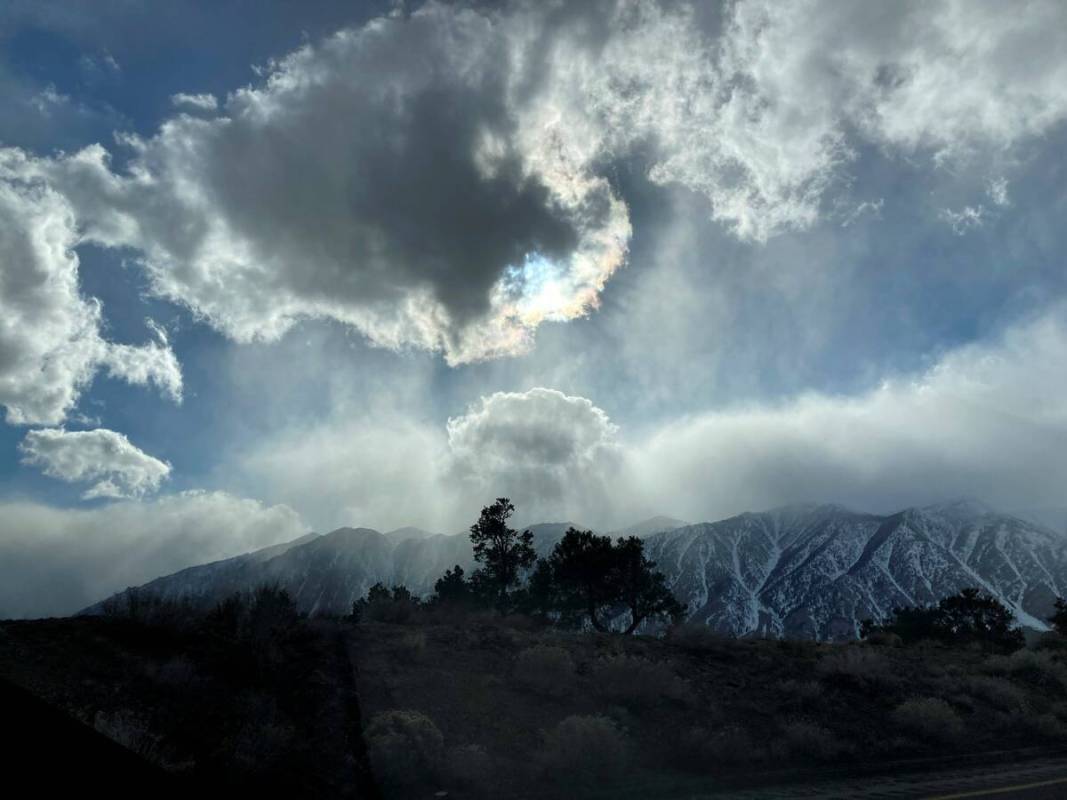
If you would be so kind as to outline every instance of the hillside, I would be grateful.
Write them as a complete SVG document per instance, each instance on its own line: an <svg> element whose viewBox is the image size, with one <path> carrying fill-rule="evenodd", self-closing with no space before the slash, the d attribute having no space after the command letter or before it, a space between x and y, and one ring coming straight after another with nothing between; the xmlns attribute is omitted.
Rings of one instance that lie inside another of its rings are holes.
<svg viewBox="0 0 1067 800"><path fill-rule="evenodd" d="M1007 656L929 645L906 648L877 645L720 639L701 626L683 627L666 639L566 632L541 628L529 621L478 614L417 618L404 625L296 619L228 634L214 617L138 620L109 617L0 623L0 678L14 682L192 786L211 787L206 796L366 797L421 798L444 792L454 798L686 797L732 786L803 780L808 770L829 765L890 772L917 759L947 759L1067 742L1067 671L1062 640L1050 637L1041 648Z"/></svg>

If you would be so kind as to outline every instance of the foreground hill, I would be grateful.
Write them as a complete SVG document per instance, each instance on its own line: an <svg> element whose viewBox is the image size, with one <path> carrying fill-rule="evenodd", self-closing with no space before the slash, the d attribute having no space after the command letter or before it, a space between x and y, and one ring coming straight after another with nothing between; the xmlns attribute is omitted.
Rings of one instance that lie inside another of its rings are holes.
<svg viewBox="0 0 1067 800"><path fill-rule="evenodd" d="M857 644L721 639L702 626L681 627L665 638L574 633L542 628L529 619L458 613L417 615L406 624L352 624L325 618L302 619L280 613L230 629L219 615L190 616L186 607L157 608L145 618L96 617L0 622L0 679L15 683L198 789L189 793L205 797L372 798L464 798L703 797L735 782L805 780L788 770L850 765L895 772L916 758L949 764L954 756L995 760L1014 748L1062 745L1067 739L1067 643L1051 634L1041 648L1005 656L932 645L903 648Z"/></svg>
<svg viewBox="0 0 1067 800"><path fill-rule="evenodd" d="M650 528L673 525L677 520L658 517L620 532L644 532L647 551L666 575L677 598L688 606L690 618L728 636L763 635L826 640L855 638L862 619L885 617L894 606L927 604L972 585L997 596L1028 628L1043 629L1054 599L1067 593L1067 538L1040 525L998 513L973 502L958 502L882 515L866 514L831 505L793 506L760 513L747 513L726 520L648 532ZM385 535L367 528L343 529L162 577L140 588L168 599L184 598L212 604L233 592L272 582L288 589L302 611L314 614L343 613L376 582L405 585L418 594L429 594L437 578L450 566L474 567L470 544L466 535L450 536L406 529ZM571 524L566 522L531 525L539 555L547 554Z"/></svg>

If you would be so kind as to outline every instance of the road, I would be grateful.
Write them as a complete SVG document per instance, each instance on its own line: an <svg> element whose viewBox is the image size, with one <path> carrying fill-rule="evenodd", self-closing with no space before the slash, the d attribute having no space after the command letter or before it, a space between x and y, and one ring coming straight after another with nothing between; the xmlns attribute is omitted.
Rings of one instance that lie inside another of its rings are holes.
<svg viewBox="0 0 1067 800"><path fill-rule="evenodd" d="M970 798L994 800L1062 800L1067 797L1067 757L1058 757L997 765L959 767L943 771L856 778L716 793L693 797L692 800L798 800L802 798L820 798L825 800L966 800Z"/></svg>

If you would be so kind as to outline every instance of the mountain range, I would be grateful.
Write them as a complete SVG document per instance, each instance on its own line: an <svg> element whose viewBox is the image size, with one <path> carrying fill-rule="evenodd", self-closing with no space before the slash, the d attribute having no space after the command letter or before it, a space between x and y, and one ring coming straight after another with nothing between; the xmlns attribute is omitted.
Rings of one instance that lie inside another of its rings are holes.
<svg viewBox="0 0 1067 800"><path fill-rule="evenodd" d="M959 501L881 515L857 512L835 505L796 505L695 525L660 516L611 534L640 536L679 600L687 605L690 621L706 624L721 634L841 639L856 637L862 619L884 617L896 606L928 604L968 586L978 586L1006 604L1024 626L1043 630L1055 598L1067 594L1067 537L1040 524L1004 514L972 501ZM456 563L469 570L474 566L469 537L405 528L385 533L365 528L341 528L325 535L309 534L297 540L217 562L191 567L137 587L166 598L213 603L233 592L270 582L284 586L307 613L343 613L375 583L406 586L418 594L429 594L437 578ZM539 555L547 555L572 523L545 523L529 526ZM100 603L83 613L100 612Z"/></svg>

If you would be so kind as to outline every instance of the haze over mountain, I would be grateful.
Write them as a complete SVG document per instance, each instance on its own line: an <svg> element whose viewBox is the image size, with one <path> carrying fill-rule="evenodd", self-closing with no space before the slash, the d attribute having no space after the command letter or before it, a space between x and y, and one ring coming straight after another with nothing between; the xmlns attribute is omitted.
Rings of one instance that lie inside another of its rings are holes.
<svg viewBox="0 0 1067 800"><path fill-rule="evenodd" d="M661 516L619 531L620 536L666 524L645 537L647 552L665 574L677 598L687 605L689 618L730 636L759 635L830 639L854 638L863 619L886 616L894 606L928 604L968 586L977 586L999 598L1025 626L1043 630L1054 599L1067 591L1067 538L1045 527L995 511L974 501L958 501L882 515L857 512L835 505L794 505L758 513L747 513L717 522L671 527L676 520ZM139 588L163 597L213 603L232 593L266 583L278 583L292 594L303 612L342 614L375 583L404 585L421 596L430 593L437 578L456 563L469 570L475 566L467 536L383 534L367 528L342 528L324 535L309 535L288 544L188 569L152 581ZM547 555L571 522L530 525L538 555Z"/></svg>

